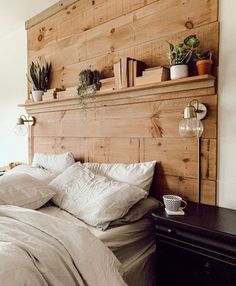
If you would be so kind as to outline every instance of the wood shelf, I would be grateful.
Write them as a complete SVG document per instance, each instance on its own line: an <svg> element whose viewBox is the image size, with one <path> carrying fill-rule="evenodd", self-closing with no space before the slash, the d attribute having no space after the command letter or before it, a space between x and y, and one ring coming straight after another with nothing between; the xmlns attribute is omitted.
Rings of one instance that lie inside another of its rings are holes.
<svg viewBox="0 0 236 286"><path fill-rule="evenodd" d="M204 95L215 94L215 77L211 75L204 75L202 76L197 76L179 79L177 80L171 80L154 84L151 84L140 86L104 92L97 91L94 102L88 104L86 108L120 104L132 101L132 103L147 101L157 100L172 99L193 96L200 96ZM25 107L29 114L54 111L62 110L60 109L67 110L81 108L78 100L78 96L72 96L67 98L50 100L38 102L32 102L24 104L19 104L18 107ZM199 92L190 94L194 90L199 90ZM208 93L203 93L207 90Z"/></svg>

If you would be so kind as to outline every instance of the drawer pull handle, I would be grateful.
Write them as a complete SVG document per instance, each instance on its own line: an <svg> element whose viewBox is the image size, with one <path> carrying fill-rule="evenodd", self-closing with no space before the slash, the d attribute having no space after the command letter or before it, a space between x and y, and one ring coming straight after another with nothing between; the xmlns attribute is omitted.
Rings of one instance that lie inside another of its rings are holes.
<svg viewBox="0 0 236 286"><path fill-rule="evenodd" d="M211 264L208 262L206 262L204 266L204 270L205 274L209 275L210 273L211 275L212 269Z"/></svg>
<svg viewBox="0 0 236 286"><path fill-rule="evenodd" d="M172 229L170 228L166 231L170 234L174 234L176 232Z"/></svg>

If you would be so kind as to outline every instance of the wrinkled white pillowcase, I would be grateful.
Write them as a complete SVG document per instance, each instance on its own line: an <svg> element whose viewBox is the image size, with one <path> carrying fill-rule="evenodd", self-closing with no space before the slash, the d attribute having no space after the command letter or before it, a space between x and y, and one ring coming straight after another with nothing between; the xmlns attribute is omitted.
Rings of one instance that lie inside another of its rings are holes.
<svg viewBox="0 0 236 286"><path fill-rule="evenodd" d="M31 176L36 179L41 181L47 184L53 180L57 175L47 170L40 168L34 167L27 165L19 165L10 170L11 171L6 172L4 176L6 176L14 174L26 174Z"/></svg>
<svg viewBox="0 0 236 286"><path fill-rule="evenodd" d="M49 171L57 174L61 173L69 167L75 163L74 157L73 156L71 152L66 152L68 153L58 154L51 154L35 153L34 156L32 166L34 167L38 167L43 168Z"/></svg>
<svg viewBox="0 0 236 286"><path fill-rule="evenodd" d="M87 168L95 174L107 177L107 178L126 183L133 185L145 190L145 191L149 192L151 185L154 173L156 161L152 161L150 162L139 163L129 164L117 163L113 164L101 163L83 163Z"/></svg>
<svg viewBox="0 0 236 286"><path fill-rule="evenodd" d="M53 196L56 193L45 184L39 181L28 175L24 174L13 174L11 175L5 175L0 178L0 205L11 205L28 208L33 209L38 209L50 200Z"/></svg>
<svg viewBox="0 0 236 286"><path fill-rule="evenodd" d="M70 167L62 174L52 181L49 185L57 194L53 197L53 202L61 208L69 212L90 225L105 229L107 228L110 222L119 218L123 217L134 204L147 195L145 191L135 186L130 185L112 180L107 179L106 177L95 175L88 169L80 163L77 163Z"/></svg>

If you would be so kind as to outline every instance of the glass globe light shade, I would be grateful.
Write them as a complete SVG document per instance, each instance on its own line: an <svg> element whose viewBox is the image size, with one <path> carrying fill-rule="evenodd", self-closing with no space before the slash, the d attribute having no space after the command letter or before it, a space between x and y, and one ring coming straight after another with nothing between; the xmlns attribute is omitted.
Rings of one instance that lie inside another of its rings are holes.
<svg viewBox="0 0 236 286"><path fill-rule="evenodd" d="M14 133L19 136L23 136L27 135L28 131L26 126L24 124L22 125L16 125L14 129Z"/></svg>
<svg viewBox="0 0 236 286"><path fill-rule="evenodd" d="M179 132L180 136L185 137L195 137L200 138L203 132L204 128L202 122L196 117L192 117L194 118L185 118L180 121L179 126Z"/></svg>

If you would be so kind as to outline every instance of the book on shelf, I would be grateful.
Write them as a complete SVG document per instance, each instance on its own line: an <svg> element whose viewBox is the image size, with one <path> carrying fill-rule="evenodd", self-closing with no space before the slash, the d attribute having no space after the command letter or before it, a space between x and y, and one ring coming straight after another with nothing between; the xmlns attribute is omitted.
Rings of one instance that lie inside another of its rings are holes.
<svg viewBox="0 0 236 286"><path fill-rule="evenodd" d="M118 62L114 64L113 68L114 68L115 84L115 89L120 89L121 87L121 60L118 61Z"/></svg>
<svg viewBox="0 0 236 286"><path fill-rule="evenodd" d="M77 96L78 96L78 92L77 91L78 87L77 86L75 87L70 87L65 89L67 90L62 91L57 94L57 99L61 99L70 98Z"/></svg>
<svg viewBox="0 0 236 286"><path fill-rule="evenodd" d="M115 89L115 77L110 77L112 78L108 78L100 80L101 86L101 87L99 91L111 91Z"/></svg>
<svg viewBox="0 0 236 286"><path fill-rule="evenodd" d="M127 88L128 86L128 58L126 57L122 58L121 59L121 88Z"/></svg>
<svg viewBox="0 0 236 286"><path fill-rule="evenodd" d="M118 62L114 64L115 85L116 90L117 89L131 87L135 85L135 80L137 76L141 76L143 71L145 67L146 66L144 62L127 57L122 57Z"/></svg>
<svg viewBox="0 0 236 286"><path fill-rule="evenodd" d="M144 76L155 76L155 75L157 76L157 80L160 81L165 81L169 79L169 68L163 67L164 66L159 66L157 67L149 68L144 70L142 74Z"/></svg>
<svg viewBox="0 0 236 286"><path fill-rule="evenodd" d="M133 64L134 82L134 86L136 86L136 82L137 78L138 77L142 76L142 72L145 70L146 66L147 65L143 62L138 60L135 60Z"/></svg>
<svg viewBox="0 0 236 286"><path fill-rule="evenodd" d="M161 67L158 67L146 69L142 72L142 76L137 77L135 85L138 86L142 85L153 84L169 80L169 69L165 67L159 66Z"/></svg>
<svg viewBox="0 0 236 286"><path fill-rule="evenodd" d="M134 86L134 60L129 58L128 59L128 87L130 87Z"/></svg>
<svg viewBox="0 0 236 286"><path fill-rule="evenodd" d="M45 92L44 93L43 97L43 101L49 100L53 100L57 98L57 94L60 92L66 90L63 88L52 88L54 89L49 89Z"/></svg>

